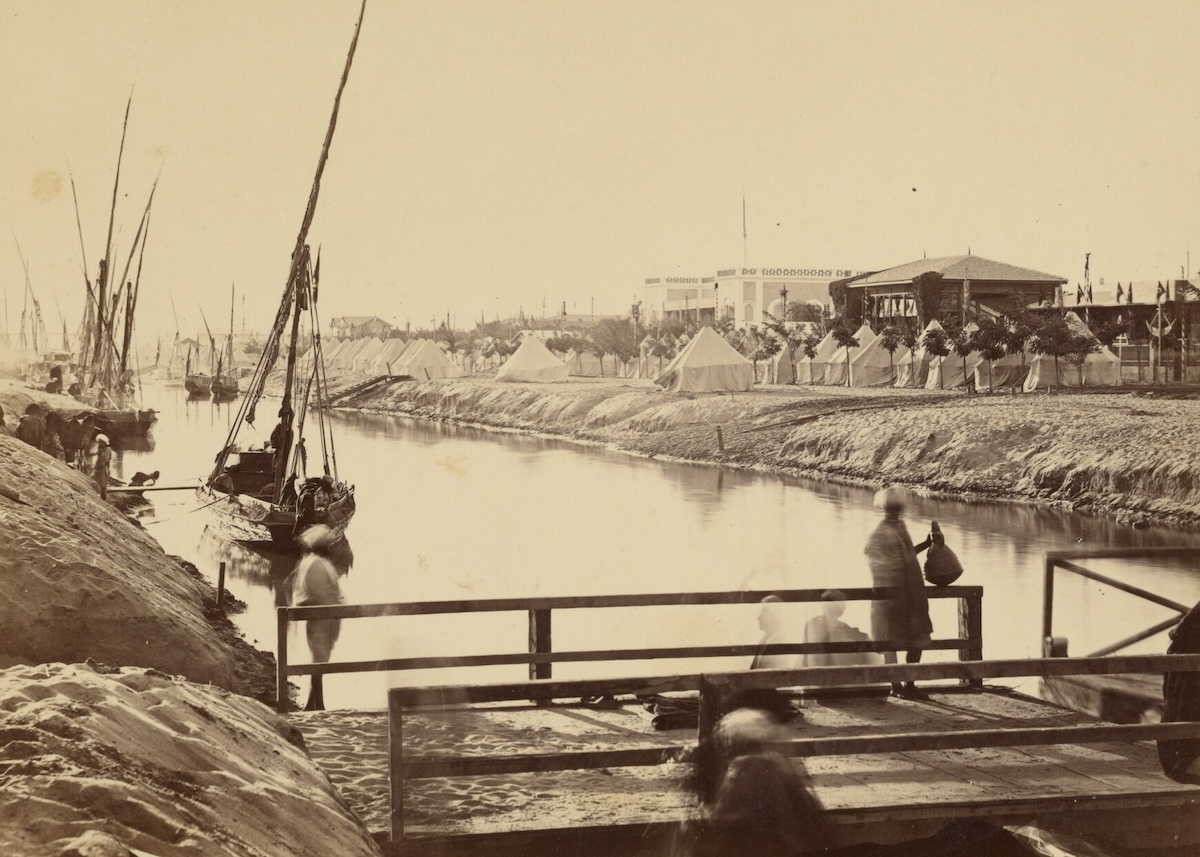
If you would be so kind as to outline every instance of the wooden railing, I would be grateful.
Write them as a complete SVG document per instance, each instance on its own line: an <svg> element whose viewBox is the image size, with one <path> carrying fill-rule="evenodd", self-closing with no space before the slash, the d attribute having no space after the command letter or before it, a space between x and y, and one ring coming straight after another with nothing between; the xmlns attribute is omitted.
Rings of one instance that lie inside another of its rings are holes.
<svg viewBox="0 0 1200 857"><path fill-rule="evenodd" d="M1042 650L1045 657L1065 657L1067 653L1067 638L1054 636L1054 588L1056 572L1061 571L1075 574L1159 605L1175 610L1178 614L1143 630L1105 646L1086 657L1100 657L1111 654L1174 627L1191 608L1157 594L1092 570L1078 563L1077 560L1101 559L1137 560L1178 558L1200 560L1200 548L1164 548L1132 548L1067 550L1047 552L1044 559L1044 581Z"/></svg>
<svg viewBox="0 0 1200 857"><path fill-rule="evenodd" d="M760 670L653 678L613 678L560 681L546 679L492 684L394 688L388 693L391 854L401 854L405 847L404 790L407 780L441 777L512 774L608 767L653 766L680 759L710 733L730 693L758 688L811 687L954 679L979 684L983 679L1067 675L1200 671L1200 655L1145 655L1075 659L1058 658L889 665L815 667L790 670ZM696 740L684 744L611 750L497 756L409 756L404 749L404 716L415 709L510 700L570 699L603 694L650 694L700 690L700 714ZM1063 744L1200 739L1200 722L1125 725L1095 724L1072 726L970 730L801 738L777 742L771 747L782 754L801 757Z"/></svg>
<svg viewBox="0 0 1200 857"><path fill-rule="evenodd" d="M589 650L557 652L552 647L553 611L571 610L678 606L755 604L772 595L787 603L820 603L824 589L659 594L467 600L277 608L277 702L280 712L288 709L287 681L290 676L527 664L529 679L551 679L553 663L606 662L752 656L756 654L797 654L886 652L905 648L891 641L831 643L786 643L762 647L755 645L732 645ZM349 619L516 611L528 615L528 651L455 656L396 658L304 664L290 664L287 631L289 622L326 619ZM925 587L930 599L955 599L958 603L958 637L933 639L927 649L956 651L960 660L982 660L982 587L974 586ZM851 588L842 590L847 602L885 600L896 594L890 589Z"/></svg>

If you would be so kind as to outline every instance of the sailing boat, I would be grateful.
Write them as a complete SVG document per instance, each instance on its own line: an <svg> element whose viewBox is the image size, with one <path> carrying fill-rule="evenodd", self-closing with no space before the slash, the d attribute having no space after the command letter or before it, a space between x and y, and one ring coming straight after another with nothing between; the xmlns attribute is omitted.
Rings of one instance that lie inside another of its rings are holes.
<svg viewBox="0 0 1200 857"><path fill-rule="evenodd" d="M150 216L158 178L154 182L120 277L111 276L118 270L109 263L114 258L113 233L116 205L119 194L120 170L132 96L127 103L119 153L104 257L100 259L98 275L94 284L87 277L87 265L75 186L71 179L82 256L86 294L85 311L79 338L80 400L96 408L95 426L114 440L146 437L157 419L154 409L142 409L138 403L138 388L140 381L136 374L136 354L132 353L135 315L140 287L140 277L149 228ZM134 279L128 279L135 252L139 255Z"/></svg>
<svg viewBox="0 0 1200 857"><path fill-rule="evenodd" d="M311 525L324 524L341 538L355 511L354 487L339 479L331 425L326 420L327 385L317 312L319 258L314 266L307 240L336 123L340 102L352 63L365 8L364 0L341 78L306 209L291 258L285 289L267 340L244 399L202 492L226 495L227 503L214 503L213 508L229 517L241 541L270 541L280 547L295 548L295 537ZM240 446L238 438L246 425L252 426L269 376L282 350L287 349L282 401L269 442L258 448ZM321 476L309 476L306 423L312 398L322 461ZM306 318L310 326L312 345L300 360L301 327Z"/></svg>
<svg viewBox="0 0 1200 857"><path fill-rule="evenodd" d="M209 373L192 372L192 361L193 350L190 343L185 365L184 387L190 397L199 398L207 397L211 393L212 377ZM200 358L197 353L197 363Z"/></svg>
<svg viewBox="0 0 1200 857"><path fill-rule="evenodd" d="M239 384L233 354L234 293L231 287L230 332L224 349L217 359L216 369L211 382L212 395L217 399L228 400L236 397L239 391Z"/></svg>

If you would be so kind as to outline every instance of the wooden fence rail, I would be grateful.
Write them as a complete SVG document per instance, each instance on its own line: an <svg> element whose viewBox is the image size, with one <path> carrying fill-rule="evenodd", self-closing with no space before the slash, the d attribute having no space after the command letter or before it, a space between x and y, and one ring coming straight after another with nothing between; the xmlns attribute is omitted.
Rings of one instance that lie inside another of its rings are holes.
<svg viewBox="0 0 1200 857"><path fill-rule="evenodd" d="M1133 655L1076 659L1060 658L758 670L650 678L640 677L570 680L536 680L481 685L400 687L388 691L392 854L404 849L404 785L409 779L559 771L585 768L658 765L680 758L710 734L729 692L757 688L838 686L924 680L1007 678L1016 677L1200 671L1200 655ZM410 756L403 751L404 715L408 711L481 702L575 698L601 694L653 693L700 690L700 710L696 741L669 746L484 757ZM1163 724L1095 725L945 731L791 739L772 745L781 753L801 757L997 747L1189 739L1200 738L1200 721Z"/></svg>
<svg viewBox="0 0 1200 857"><path fill-rule="evenodd" d="M280 712L288 710L287 680L290 676L527 664L530 679L551 679L553 663L567 663L750 656L757 654L802 654L894 651L901 646L889 641L870 641L859 643L786 643L765 647L736 645L595 650L555 652L552 643L553 612L559 610L667 607L758 604L769 595L788 603L818 603L826 589L806 589L533 598L482 599L277 608L277 699ZM518 611L528 616L528 651L442 657L398 658L291 665L287 631L290 622L327 619L352 619ZM956 651L961 661L982 659L982 586L951 586L926 588L930 599L955 599L958 603L958 636L933 640L928 649ZM882 600L894 597L895 589L851 588L842 590L848 602Z"/></svg>
<svg viewBox="0 0 1200 857"><path fill-rule="evenodd" d="M1107 645L1087 656L1102 657L1119 651L1171 628L1189 611L1190 607L1147 590L1095 571L1080 564L1075 560L1107 559L1133 560L1182 559L1200 560L1200 548L1157 547L1145 548L1075 549L1046 552L1044 558L1043 623L1042 631L1043 656L1064 656L1068 653L1066 637L1054 637L1055 578L1058 571L1071 573L1175 611L1177 615Z"/></svg>

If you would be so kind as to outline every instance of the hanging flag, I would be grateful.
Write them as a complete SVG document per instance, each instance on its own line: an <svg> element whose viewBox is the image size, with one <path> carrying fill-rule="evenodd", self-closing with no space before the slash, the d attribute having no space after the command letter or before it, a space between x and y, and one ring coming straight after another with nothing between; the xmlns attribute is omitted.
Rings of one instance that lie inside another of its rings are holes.
<svg viewBox="0 0 1200 857"><path fill-rule="evenodd" d="M1083 295L1084 294L1082 285L1077 284L1077 290L1076 295L1077 305L1082 303Z"/></svg>
<svg viewBox="0 0 1200 857"><path fill-rule="evenodd" d="M1118 281L1118 286L1116 294L1116 299L1119 304L1124 296L1124 290L1122 285Z"/></svg>
<svg viewBox="0 0 1200 857"><path fill-rule="evenodd" d="M1127 296L1127 304L1133 304L1133 294L1132 281L1128 287L1126 292Z"/></svg>
<svg viewBox="0 0 1200 857"><path fill-rule="evenodd" d="M1090 261L1090 252L1085 253L1085 265L1084 269L1085 279L1087 279L1089 271Z"/></svg>
<svg viewBox="0 0 1200 857"><path fill-rule="evenodd" d="M1157 284L1156 298L1156 302L1161 302L1162 299L1167 296L1167 288L1160 280Z"/></svg>
<svg viewBox="0 0 1200 857"><path fill-rule="evenodd" d="M1086 298L1088 303L1091 304L1093 303L1093 295L1092 286L1089 281L1086 286Z"/></svg>

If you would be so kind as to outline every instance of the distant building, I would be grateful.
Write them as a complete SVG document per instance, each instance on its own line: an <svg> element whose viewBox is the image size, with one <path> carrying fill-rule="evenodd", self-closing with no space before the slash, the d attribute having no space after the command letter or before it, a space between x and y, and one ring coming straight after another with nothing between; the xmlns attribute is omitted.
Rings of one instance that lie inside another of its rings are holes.
<svg viewBox="0 0 1200 857"><path fill-rule="evenodd" d="M344 316L331 319L330 326L333 335L340 339L354 339L372 337L383 339L387 337L394 326L379 318L372 316Z"/></svg>
<svg viewBox="0 0 1200 857"><path fill-rule="evenodd" d="M731 319L740 327L762 323L764 311L777 318L783 318L785 299L789 308L799 302L823 311L830 305L829 284L860 273L847 268L768 267L735 267L719 270L711 276L675 276L645 279L642 318L648 325L669 319L708 322L718 318Z"/></svg>
<svg viewBox="0 0 1200 857"><path fill-rule="evenodd" d="M1063 277L967 254L956 256L921 259L877 272L856 276L846 281L848 314L863 319L875 327L893 318L916 318L917 313L912 289L916 277L928 272L939 272L942 276L941 298L937 316L960 313L966 306L968 317L982 313L1001 314L1014 300L1024 305L1055 305L1062 285L1068 282Z"/></svg>

